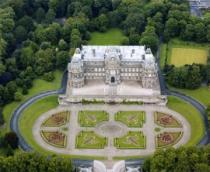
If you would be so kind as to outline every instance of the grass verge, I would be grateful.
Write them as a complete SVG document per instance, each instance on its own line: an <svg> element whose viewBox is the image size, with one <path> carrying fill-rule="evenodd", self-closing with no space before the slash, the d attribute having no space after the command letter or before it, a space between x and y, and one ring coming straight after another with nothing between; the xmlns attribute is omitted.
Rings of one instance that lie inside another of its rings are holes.
<svg viewBox="0 0 210 172"><path fill-rule="evenodd" d="M201 116L197 110L190 104L178 98L171 96L168 97L168 102L167 106L171 109L183 115L188 121L191 126L191 135L190 139L186 145L187 146L193 146L198 144L204 135L205 130L204 123L204 122Z"/></svg>
<svg viewBox="0 0 210 172"><path fill-rule="evenodd" d="M31 97L38 94L38 93L50 90L55 90L60 88L62 77L63 72L59 71L57 71L54 73L55 79L54 78L53 82L48 82L41 79L35 79L33 83L33 87L29 90L28 94L24 96L22 100L19 102L17 102L15 101L5 106L4 106L3 110L3 114L6 126L2 131L2 133L8 132L10 129L10 125L9 125L12 114L19 105L24 102Z"/></svg>
<svg viewBox="0 0 210 172"><path fill-rule="evenodd" d="M167 57L167 44L163 44L161 45L160 54L160 65L161 69L163 69L166 63Z"/></svg>
<svg viewBox="0 0 210 172"><path fill-rule="evenodd" d="M210 105L210 88L206 86L201 86L200 88L193 90L186 89L182 89L171 87L169 88L172 90L174 90L185 94L186 95L191 97L197 100L201 103L206 106Z"/></svg>

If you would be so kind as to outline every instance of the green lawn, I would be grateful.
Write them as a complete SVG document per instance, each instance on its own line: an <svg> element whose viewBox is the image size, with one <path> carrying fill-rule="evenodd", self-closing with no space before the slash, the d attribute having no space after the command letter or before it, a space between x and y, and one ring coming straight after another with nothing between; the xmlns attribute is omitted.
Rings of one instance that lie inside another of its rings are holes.
<svg viewBox="0 0 210 172"><path fill-rule="evenodd" d="M186 145L187 146L192 146L198 144L204 135L205 130L204 129L204 122L201 116L197 110L190 104L178 98L171 96L168 97L168 102L167 106L171 109L175 111L176 111L181 114L187 119L191 126L191 135L190 139Z"/></svg>
<svg viewBox="0 0 210 172"><path fill-rule="evenodd" d="M50 96L45 98L44 98L37 101L27 108L23 113L20 119L19 124L22 135L29 145L36 151L46 155L52 155L56 153L44 149L40 146L38 145L33 136L32 132L32 128L35 122L39 116L53 108L57 107L58 103L57 98L57 96ZM105 159L105 157L95 156L90 156L70 155L65 155L61 154L62 157L70 158L89 159Z"/></svg>
<svg viewBox="0 0 210 172"><path fill-rule="evenodd" d="M121 111L115 114L115 120L118 121L122 122L123 123L129 127L138 127L136 128L142 127L144 122L145 122L145 112L139 111Z"/></svg>
<svg viewBox="0 0 210 172"><path fill-rule="evenodd" d="M104 148L107 144L108 141L106 137L102 137L97 135L97 134L94 133L94 131L81 131L78 135L76 139L76 147L80 149L104 149Z"/></svg>
<svg viewBox="0 0 210 172"><path fill-rule="evenodd" d="M177 67L184 66L182 65L189 64L194 64L192 63L200 64L204 64L204 66L207 62L208 50L204 48L203 49L194 47L181 46L179 47L173 47L171 51L171 54L169 60L169 64L175 65Z"/></svg>
<svg viewBox="0 0 210 172"><path fill-rule="evenodd" d="M199 88L194 90L184 89L180 89L172 87L169 89L173 90L178 91L187 95L197 100L201 103L206 106L210 105L210 88L206 86L203 86Z"/></svg>
<svg viewBox="0 0 210 172"><path fill-rule="evenodd" d="M51 152L42 148L42 147L38 145L33 136L32 132L32 128L35 122L39 116L53 108L57 107L58 103L57 98L57 96L51 96L44 98L37 101L27 108L23 113L20 119L19 124L22 135L29 145L36 151L42 153L46 155L55 154L54 152ZM87 156L68 155L64 155L62 154L63 157L72 158L76 158L95 159L104 159L104 157Z"/></svg>
<svg viewBox="0 0 210 172"><path fill-rule="evenodd" d="M160 63L162 69L164 66L164 64L165 60L167 64L172 64L178 67L187 64L197 63L202 64L206 64L207 60L208 52L209 48L209 44L199 44L192 42L180 41L182 40L177 39L173 39L166 45L167 44L162 44L161 47L160 58L161 56Z"/></svg>
<svg viewBox="0 0 210 172"><path fill-rule="evenodd" d="M107 112L103 111L80 111L78 117L78 121L82 127L94 127L99 123L104 121L108 121L109 119L109 114Z"/></svg>
<svg viewBox="0 0 210 172"><path fill-rule="evenodd" d="M44 98L37 101L31 105L25 110L23 112L19 121L20 130L27 143L35 150L39 152L47 152L47 151L40 147L36 142L34 136L33 138L32 130L34 123L37 119L39 116L53 108L57 107L58 105L58 103L57 96L51 96Z"/></svg>
<svg viewBox="0 0 210 172"><path fill-rule="evenodd" d="M142 132L139 132L129 131L128 134L120 138L115 138L114 140L114 144L117 149L144 149L146 145L146 141L145 137Z"/></svg>
<svg viewBox="0 0 210 172"><path fill-rule="evenodd" d="M167 44L163 44L161 45L160 54L160 65L161 69L163 69L166 63L167 55Z"/></svg>
<svg viewBox="0 0 210 172"><path fill-rule="evenodd" d="M41 92L49 90L55 90L59 88L60 88L62 77L63 72L59 71L57 71L53 74L55 75L55 80L54 78L53 82L48 82L41 79L38 79L34 80L33 85L33 87L29 90L28 94L23 97L22 101L18 102L15 102L15 101L7 105L3 108L3 115L5 120L6 126L6 127L2 132L4 133L10 130L9 125L9 121L10 123L11 116L15 109L22 103L31 97Z"/></svg>
<svg viewBox="0 0 210 172"><path fill-rule="evenodd" d="M122 41L125 36L124 36L122 31L120 29L112 28L114 29L109 29L108 31L103 33L99 32L95 32L91 33L91 38L88 44L91 45L121 45Z"/></svg>

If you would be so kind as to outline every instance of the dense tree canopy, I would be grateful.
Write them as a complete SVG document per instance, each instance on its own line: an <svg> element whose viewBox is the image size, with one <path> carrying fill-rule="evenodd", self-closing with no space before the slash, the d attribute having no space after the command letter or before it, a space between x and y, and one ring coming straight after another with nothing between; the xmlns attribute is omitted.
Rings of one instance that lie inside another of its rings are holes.
<svg viewBox="0 0 210 172"><path fill-rule="evenodd" d="M126 36L122 43L131 45L142 44L151 47L153 52L156 52L159 42L159 37L163 35L165 42L174 37L179 37L184 40L188 40L200 42L205 42L210 40L210 31L209 33L210 21L208 16L203 19L190 16L188 1L171 0L156 2L133 0L43 0L16 0L18 1L6 0L0 8L0 82L2 89L0 93L0 105L13 101L19 93L14 92L10 93L10 91L7 87L8 82L13 81L16 86L22 88L25 94L32 85L33 79L39 76L51 76L48 74L57 68L64 69L68 61L68 57L74 50L74 48L78 47L82 44L86 44L90 37L90 32L95 31L105 31L111 27L118 27L122 29ZM29 67L33 72L28 72ZM7 95L11 96L6 100Z"/></svg>
<svg viewBox="0 0 210 172"><path fill-rule="evenodd" d="M35 153L19 153L14 156L10 156L6 158L4 157L0 157L0 171L9 172L23 172L21 171L30 172L44 172L48 171L53 172L72 172L72 168L71 161L68 159L66 159L54 156L45 156Z"/></svg>
<svg viewBox="0 0 210 172"><path fill-rule="evenodd" d="M184 88L193 89L197 88L201 85L203 78L201 71L201 66L197 65L184 65L186 66L175 68L177 67L172 67L172 69L168 72L167 77L167 79L168 83L176 87L180 88Z"/></svg>
<svg viewBox="0 0 210 172"><path fill-rule="evenodd" d="M164 150L160 150L155 153L154 156L146 160L144 164L144 172L158 172L162 171L169 172L209 172L210 170L210 147L208 146L206 147L198 148L194 147L184 148L172 149L174 148Z"/></svg>

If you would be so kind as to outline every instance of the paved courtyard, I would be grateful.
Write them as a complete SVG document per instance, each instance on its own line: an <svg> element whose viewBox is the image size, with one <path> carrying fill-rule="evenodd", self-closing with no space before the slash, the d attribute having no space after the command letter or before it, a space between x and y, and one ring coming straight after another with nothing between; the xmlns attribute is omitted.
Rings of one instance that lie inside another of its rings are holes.
<svg viewBox="0 0 210 172"><path fill-rule="evenodd" d="M145 96L159 95L160 93L160 92L157 88L157 90L152 89L144 88L141 87L140 82L136 81L125 81L127 82L122 82L122 83L115 86L116 92L115 94L117 95L134 96L138 95ZM87 80L86 83L86 85L81 88L71 88L72 95L79 95L83 96L92 95L103 95L103 96L111 94L110 93L110 89L111 88L109 85L105 84L103 80Z"/></svg>
<svg viewBox="0 0 210 172"><path fill-rule="evenodd" d="M155 152L156 146L155 141L155 137L158 133L154 130L158 127L161 128L161 132L184 132L181 138L173 147L177 148L182 145L187 143L190 138L191 134L191 130L190 125L186 119L181 115L171 110L164 106L148 105L97 105L93 104L87 105L76 104L72 104L67 107L61 106L46 113L39 117L33 127L33 135L38 144L45 149L56 153L65 154L78 155L107 157L110 161L114 157L137 156L146 156L151 154ZM50 145L43 140L40 133L40 130L52 131L56 131L59 129L55 127L42 127L41 124L53 114L67 110L71 112L70 119L66 127L68 127L67 136L67 144L66 148L58 148ZM82 131L95 131L99 135L108 137L108 145L103 149L76 149L75 144L76 136ZM145 149L117 149L114 145L114 137L124 135L129 131L142 131L146 138L146 145ZM145 122L142 128L130 128L123 124L114 120L114 115L120 111L144 111L146 118ZM78 121L78 112L86 110L101 111L103 110L109 113L109 121L100 123L94 127L81 127ZM156 125L154 121L154 113L156 111L168 114L172 116L180 122L182 126L181 128L167 128L161 127Z"/></svg>

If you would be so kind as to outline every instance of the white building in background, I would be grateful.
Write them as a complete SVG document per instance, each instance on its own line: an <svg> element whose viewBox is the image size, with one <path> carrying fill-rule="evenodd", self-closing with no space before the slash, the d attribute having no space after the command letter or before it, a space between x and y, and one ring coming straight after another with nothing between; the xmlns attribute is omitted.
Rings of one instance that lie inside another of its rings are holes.
<svg viewBox="0 0 210 172"><path fill-rule="evenodd" d="M82 46L82 49L77 48L68 67L68 81L66 94L59 97L59 103L64 105L69 103L85 101L93 101L117 102L130 101L161 104L166 102L166 97L161 96L157 65L154 57L150 49L143 46Z"/></svg>

